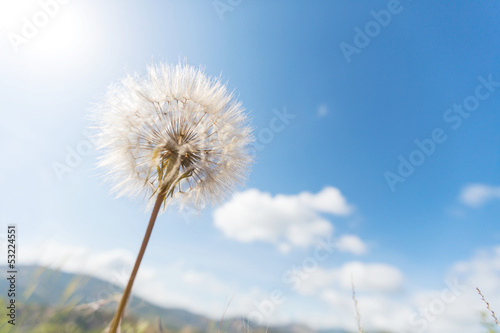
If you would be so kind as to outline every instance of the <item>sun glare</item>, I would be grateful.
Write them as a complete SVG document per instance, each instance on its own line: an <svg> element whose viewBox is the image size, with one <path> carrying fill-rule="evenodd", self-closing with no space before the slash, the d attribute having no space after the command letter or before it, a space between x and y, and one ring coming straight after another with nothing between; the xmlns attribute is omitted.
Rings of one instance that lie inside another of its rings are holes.
<svg viewBox="0 0 500 333"><path fill-rule="evenodd" d="M21 58L36 58L37 62L47 63L60 62L76 63L83 57L93 53L95 46L95 38L99 35L95 33L95 25L85 20L88 9L84 3L65 0L41 0L39 1L25 1L21 2L7 1L0 2L0 11L1 29L7 40L13 54Z"/></svg>

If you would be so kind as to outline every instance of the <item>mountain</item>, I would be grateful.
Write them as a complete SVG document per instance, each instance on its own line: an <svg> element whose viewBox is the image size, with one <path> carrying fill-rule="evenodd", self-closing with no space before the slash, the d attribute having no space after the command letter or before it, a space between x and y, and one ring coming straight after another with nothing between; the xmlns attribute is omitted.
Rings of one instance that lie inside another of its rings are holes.
<svg viewBox="0 0 500 333"><path fill-rule="evenodd" d="M99 332L98 327L103 328L111 319L116 307L116 302L111 302L112 298L121 296L122 288L101 279L92 276L63 272L37 266L19 266L16 284L16 304L18 304L18 322L22 323L26 328L25 332L32 332L31 328L44 318L50 317L58 319L48 319L54 321L83 322L84 332ZM138 297L133 297L127 307L128 315L135 324L145 320L158 323L155 325L171 332L197 332L201 333L218 332L219 328L219 321L178 308L164 308L146 301ZM267 328L263 327L255 327L242 318L230 318L223 321L223 332L249 332L244 327L251 327L251 332L286 333L319 333L304 325L294 324ZM0 279L0 290L8 291L10 282L6 279ZM325 330L320 333L348 333L342 330ZM4 272L8 271L6 267L2 267Z"/></svg>

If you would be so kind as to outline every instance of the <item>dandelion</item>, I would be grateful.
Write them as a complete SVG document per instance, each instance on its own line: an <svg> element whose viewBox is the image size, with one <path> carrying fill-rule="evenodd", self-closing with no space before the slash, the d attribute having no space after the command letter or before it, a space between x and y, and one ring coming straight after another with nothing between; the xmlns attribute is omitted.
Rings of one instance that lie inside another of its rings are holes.
<svg viewBox="0 0 500 333"><path fill-rule="evenodd" d="M110 87L102 103L98 105L92 115L97 130L96 145L101 154L99 164L105 171L105 177L112 185L112 190L119 196L141 197L148 200L148 208L153 207L148 227L134 267L109 331L115 333L120 323L131 289L159 211L175 200L182 206L188 204L198 207L217 203L232 192L244 179L252 160L247 149L253 138L242 106L219 80L207 77L201 70L180 63L175 66L164 64L149 67L147 77L129 76L119 84Z"/></svg>

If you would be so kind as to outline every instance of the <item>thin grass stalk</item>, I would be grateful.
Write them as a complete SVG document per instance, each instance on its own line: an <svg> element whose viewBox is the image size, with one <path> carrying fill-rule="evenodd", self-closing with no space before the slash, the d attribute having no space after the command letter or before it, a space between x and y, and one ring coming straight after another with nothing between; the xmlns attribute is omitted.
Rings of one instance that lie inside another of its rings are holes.
<svg viewBox="0 0 500 333"><path fill-rule="evenodd" d="M491 308L489 303L485 298L481 291L477 286L476 289L477 291L481 297L483 301L486 305L488 310L492 316L494 320L496 325L500 327L500 324L498 319L495 313Z"/></svg>

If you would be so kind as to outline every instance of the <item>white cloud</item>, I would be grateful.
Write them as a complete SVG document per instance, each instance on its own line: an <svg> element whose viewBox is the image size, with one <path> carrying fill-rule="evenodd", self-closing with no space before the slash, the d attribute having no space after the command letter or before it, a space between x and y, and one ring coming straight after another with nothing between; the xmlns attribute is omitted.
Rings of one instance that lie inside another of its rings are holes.
<svg viewBox="0 0 500 333"><path fill-rule="evenodd" d="M331 187L325 187L323 190L316 194L312 194L308 192L303 192L298 195L298 202L305 206L317 211L322 212L328 213L336 215L348 215L352 212L353 208L347 203L347 201L342 194L337 188Z"/></svg>
<svg viewBox="0 0 500 333"><path fill-rule="evenodd" d="M500 246L497 246L490 249L484 249L477 252L471 260L458 262L452 268L452 274L460 277L463 282L476 287L484 288L490 292L496 293L500 297Z"/></svg>
<svg viewBox="0 0 500 333"><path fill-rule="evenodd" d="M404 283L403 273L397 267L382 263L363 263L354 261L345 263L339 267L330 269L318 268L309 275L307 279L303 281L297 291L307 299L315 298L323 304L318 316L317 309L304 307L297 319L311 324L311 318L314 318L314 327L327 329L334 327L356 332L354 301L352 297L352 280L354 283L363 326L369 331L384 330L395 332L407 332L408 324L408 319L412 312L410 306L397 301L398 296L401 297ZM298 303L304 301L300 299Z"/></svg>
<svg viewBox="0 0 500 333"><path fill-rule="evenodd" d="M305 295L309 295L320 294L330 287L336 284L338 285L338 272L335 270L331 270L318 267L312 272L308 274L302 279L295 279L296 283L296 289L299 294ZM301 275L297 275L298 278Z"/></svg>
<svg viewBox="0 0 500 333"><path fill-rule="evenodd" d="M473 257L455 264L451 266L448 276L444 277L442 287L434 289L419 289L414 291L398 301L384 297L368 296L368 300L360 296L360 306L365 316L367 324L374 328L391 327L397 331L422 332L436 333L441 332L455 332L459 333L484 332L480 324L481 318L479 314L488 310L475 289L479 287L490 301L500 299L500 246L478 251ZM388 311L380 312L381 304L395 304L398 311ZM488 312L488 321L492 322ZM378 315L380 320L378 324L376 319Z"/></svg>
<svg viewBox="0 0 500 333"><path fill-rule="evenodd" d="M337 242L337 247L339 251L344 252L348 252L354 254L359 254L357 255L365 254L367 251L367 247L365 243L357 236L353 235L342 235Z"/></svg>
<svg viewBox="0 0 500 333"><path fill-rule="evenodd" d="M402 273L398 268L382 263L347 262L338 268L326 269L320 267L310 273L297 290L305 298L309 299L316 297L323 300L330 307L325 310L329 314L317 319L317 309L302 308L296 319L311 323L313 317L315 326L320 328L339 327L348 330L356 330L354 318L354 307L351 288L351 273L355 284L359 310L364 328L371 331L383 330L394 332L425 332L432 333L445 332L468 333L485 332L480 324L481 320L480 312L487 313L487 321L494 322L475 288L480 288L495 310L494 300L500 299L500 246L479 251L471 258L452 265L447 276L443 277L442 285L432 289L426 288L417 288L409 290ZM295 304L301 304L302 299Z"/></svg>
<svg viewBox="0 0 500 333"><path fill-rule="evenodd" d="M380 263L372 263L350 262L341 266L339 273L339 280L340 286L347 290L351 289L353 280L356 289L361 291L380 292L392 292L397 291L402 287L403 279L403 275L399 269L391 265Z"/></svg>
<svg viewBox="0 0 500 333"><path fill-rule="evenodd" d="M426 331L431 333L444 332L483 332L484 328L480 328L481 312L486 312L491 323L491 319L485 305L475 288L479 287L490 301L500 299L500 246L487 249L479 250L472 258L458 262L452 266L442 288L437 290L421 290L413 295L413 305L419 310L416 318L419 324L415 327L425 327Z"/></svg>
<svg viewBox="0 0 500 333"><path fill-rule="evenodd" d="M304 247L312 245L317 238L329 236L333 231L333 227L331 223L319 214L324 213L343 216L349 215L353 210L339 190L332 187L327 187L315 195L308 192L303 192L297 195L277 195L273 197L268 193L261 192L256 189L250 189L236 195L229 201L215 211L214 216L214 224L228 237L243 242L263 241L275 244L283 252L287 252L293 247ZM356 246L353 241L348 245L344 239L343 249L347 251L352 250ZM359 242L355 251L361 250Z"/></svg>
<svg viewBox="0 0 500 333"><path fill-rule="evenodd" d="M206 279L206 276L203 274L199 273L195 271L189 270L183 276L183 281L189 284L194 285L199 285L203 283Z"/></svg>
<svg viewBox="0 0 500 333"><path fill-rule="evenodd" d="M461 202L468 206L476 208L482 206L488 201L496 199L500 199L500 187L496 187L480 184L471 184L462 189L460 196Z"/></svg>
<svg viewBox="0 0 500 333"><path fill-rule="evenodd" d="M328 290L351 291L353 282L357 291L376 293L385 293L397 291L401 289L404 281L402 272L397 268L393 266L381 263L365 263L354 261L345 263L338 268L330 269L326 269L319 267L309 274L305 280L301 282L298 288L298 292L302 294L322 294Z"/></svg>
<svg viewBox="0 0 500 333"><path fill-rule="evenodd" d="M323 117L327 116L329 112L328 107L324 104L322 104L318 107L317 112L317 116L319 117Z"/></svg>
<svg viewBox="0 0 500 333"><path fill-rule="evenodd" d="M193 286L197 286L202 288L207 289L207 288L213 292L223 294L228 291L227 284L220 282L217 278L212 275L205 272L200 272L193 270L189 270L184 273L182 277L182 281L189 285Z"/></svg>

